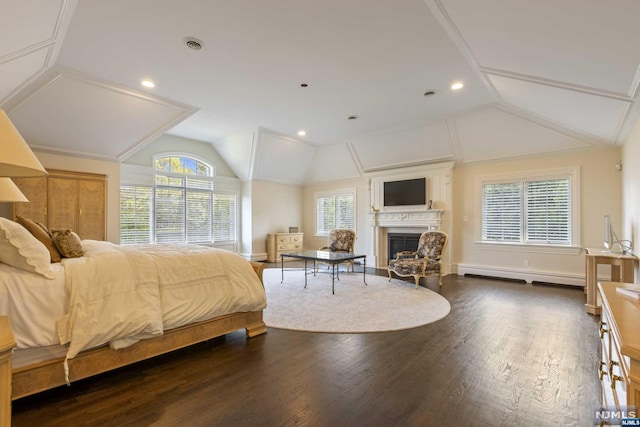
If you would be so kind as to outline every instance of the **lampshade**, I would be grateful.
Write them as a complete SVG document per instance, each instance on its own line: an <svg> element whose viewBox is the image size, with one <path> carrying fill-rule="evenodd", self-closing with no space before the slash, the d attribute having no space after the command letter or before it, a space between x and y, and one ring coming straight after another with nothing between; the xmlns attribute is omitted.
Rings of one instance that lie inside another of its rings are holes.
<svg viewBox="0 0 640 427"><path fill-rule="evenodd" d="M3 109L0 109L0 177L40 176L48 174L13 124Z"/></svg>
<svg viewBox="0 0 640 427"><path fill-rule="evenodd" d="M0 202L28 202L28 200L11 179L7 177L0 177Z"/></svg>

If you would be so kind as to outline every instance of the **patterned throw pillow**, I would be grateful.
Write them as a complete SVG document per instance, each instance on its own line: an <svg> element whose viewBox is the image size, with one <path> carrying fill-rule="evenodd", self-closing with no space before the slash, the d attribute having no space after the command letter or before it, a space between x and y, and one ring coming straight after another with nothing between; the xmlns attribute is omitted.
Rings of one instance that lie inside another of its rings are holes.
<svg viewBox="0 0 640 427"><path fill-rule="evenodd" d="M74 258L84 256L84 250L81 243L81 240L76 233L69 229L58 229L54 228L51 229L52 239L57 249L64 258Z"/></svg>

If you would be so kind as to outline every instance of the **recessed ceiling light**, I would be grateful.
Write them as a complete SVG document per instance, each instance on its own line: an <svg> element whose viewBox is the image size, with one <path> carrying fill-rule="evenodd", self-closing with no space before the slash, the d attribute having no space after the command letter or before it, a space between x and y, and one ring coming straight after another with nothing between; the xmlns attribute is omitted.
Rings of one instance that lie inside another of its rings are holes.
<svg viewBox="0 0 640 427"><path fill-rule="evenodd" d="M451 85L451 89L454 90L460 90L465 85L461 82L455 82Z"/></svg>
<svg viewBox="0 0 640 427"><path fill-rule="evenodd" d="M155 87L155 83L153 81L149 80L142 80L141 82L142 86L149 88L151 88Z"/></svg>
<svg viewBox="0 0 640 427"><path fill-rule="evenodd" d="M428 91L427 91L422 94L426 97L432 96L436 94L436 91L432 90Z"/></svg>
<svg viewBox="0 0 640 427"><path fill-rule="evenodd" d="M358 116L356 115L350 115L352 116L348 116L348 120L354 120L358 119Z"/></svg>
<svg viewBox="0 0 640 427"><path fill-rule="evenodd" d="M194 37L185 37L183 40L188 48L192 49L193 50L201 50L203 46L203 42L200 40Z"/></svg>
<svg viewBox="0 0 640 427"><path fill-rule="evenodd" d="M299 135L297 136L304 136L306 135L306 131L304 130L299 130L297 134Z"/></svg>
<svg viewBox="0 0 640 427"><path fill-rule="evenodd" d="M306 83L301 83L301 84L300 86L304 88L308 87L308 84Z"/></svg>

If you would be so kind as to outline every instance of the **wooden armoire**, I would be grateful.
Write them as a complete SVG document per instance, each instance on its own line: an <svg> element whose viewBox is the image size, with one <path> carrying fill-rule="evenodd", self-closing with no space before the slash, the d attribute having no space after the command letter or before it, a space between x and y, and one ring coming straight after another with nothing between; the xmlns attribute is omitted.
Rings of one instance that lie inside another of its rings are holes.
<svg viewBox="0 0 640 427"><path fill-rule="evenodd" d="M49 228L69 228L78 234L81 239L106 240L107 175L56 170L47 170L48 176L27 178L14 178L14 182L28 199L29 203L14 203L14 218L19 215L40 222Z"/></svg>

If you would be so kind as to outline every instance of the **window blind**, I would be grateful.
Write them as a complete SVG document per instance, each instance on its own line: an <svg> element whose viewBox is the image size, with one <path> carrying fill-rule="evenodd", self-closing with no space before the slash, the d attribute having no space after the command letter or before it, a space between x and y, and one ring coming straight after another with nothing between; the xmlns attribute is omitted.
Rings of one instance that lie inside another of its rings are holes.
<svg viewBox="0 0 640 427"><path fill-rule="evenodd" d="M560 244L571 244L571 204L569 184L569 179L552 180L531 181L526 183L526 240L535 243Z"/></svg>
<svg viewBox="0 0 640 427"><path fill-rule="evenodd" d="M492 241L517 242L521 240L522 220L521 212L522 210L522 183L496 183L496 184L483 184L482 225L482 239Z"/></svg>
<svg viewBox="0 0 640 427"><path fill-rule="evenodd" d="M337 228L355 229L355 192L340 193L321 195L316 197L316 235L328 235L332 229Z"/></svg>
<svg viewBox="0 0 640 427"><path fill-rule="evenodd" d="M517 182L491 183L482 184L482 240L487 241L559 245L572 245L572 209L571 182L569 178L560 178L556 179L523 179Z"/></svg>
<svg viewBox="0 0 640 427"><path fill-rule="evenodd" d="M237 241L237 219L238 211L237 204L238 198L236 194L216 193L214 194L213 213L213 240L217 242L224 241Z"/></svg>
<svg viewBox="0 0 640 427"><path fill-rule="evenodd" d="M120 187L120 240L121 244L147 244L153 242L153 214L152 210L153 204L153 187L147 186L124 185Z"/></svg>

